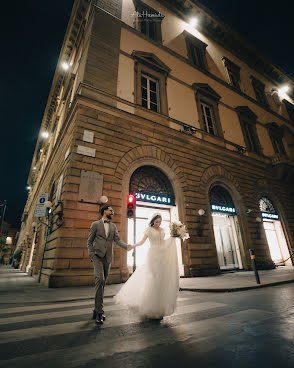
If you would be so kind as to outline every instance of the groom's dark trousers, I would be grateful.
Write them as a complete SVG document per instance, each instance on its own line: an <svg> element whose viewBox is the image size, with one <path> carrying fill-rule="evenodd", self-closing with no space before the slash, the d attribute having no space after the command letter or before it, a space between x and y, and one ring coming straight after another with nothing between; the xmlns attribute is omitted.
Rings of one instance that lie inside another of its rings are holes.
<svg viewBox="0 0 294 368"><path fill-rule="evenodd" d="M110 265L107 261L106 255L102 258L96 255L95 255L93 259L94 272L95 282L95 310L98 314L102 314L104 313L103 306L103 301L104 289L107 279L109 271Z"/></svg>

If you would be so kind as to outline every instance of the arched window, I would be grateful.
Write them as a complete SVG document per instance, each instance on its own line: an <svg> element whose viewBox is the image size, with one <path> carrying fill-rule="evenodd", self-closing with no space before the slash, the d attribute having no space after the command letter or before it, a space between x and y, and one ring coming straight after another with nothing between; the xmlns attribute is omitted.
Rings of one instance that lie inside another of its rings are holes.
<svg viewBox="0 0 294 368"><path fill-rule="evenodd" d="M266 197L262 197L259 202L260 211L262 212L275 213L276 213L275 207L274 206L270 200Z"/></svg>
<svg viewBox="0 0 294 368"><path fill-rule="evenodd" d="M145 192L157 194L170 197L174 202L174 194L172 186L167 176L159 169L153 166L149 166L145 165L147 166L142 166L135 170L130 180L130 192L136 193L141 192Z"/></svg>
<svg viewBox="0 0 294 368"><path fill-rule="evenodd" d="M223 187L219 185L217 185L210 189L210 203L212 204L216 204L228 207L234 207L234 204L231 196L227 190Z"/></svg>

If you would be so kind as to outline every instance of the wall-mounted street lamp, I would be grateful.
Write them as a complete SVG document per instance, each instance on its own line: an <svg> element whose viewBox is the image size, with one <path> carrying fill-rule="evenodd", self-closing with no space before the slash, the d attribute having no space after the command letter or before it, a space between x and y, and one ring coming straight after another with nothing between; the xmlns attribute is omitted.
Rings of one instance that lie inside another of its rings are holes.
<svg viewBox="0 0 294 368"><path fill-rule="evenodd" d="M191 27L196 27L198 23L198 19L194 17L190 19L189 24Z"/></svg>
<svg viewBox="0 0 294 368"><path fill-rule="evenodd" d="M203 209L199 209L198 212L198 216L199 214L198 218L196 222L198 225L196 229L197 233L197 236L201 237L203 234L203 217L205 213L205 210Z"/></svg>
<svg viewBox="0 0 294 368"><path fill-rule="evenodd" d="M62 69L65 71L67 71L69 68L69 64L68 63L64 61L61 65Z"/></svg>
<svg viewBox="0 0 294 368"><path fill-rule="evenodd" d="M49 133L47 131L43 131L41 134L41 137L45 139L47 139L49 137Z"/></svg>
<svg viewBox="0 0 294 368"><path fill-rule="evenodd" d="M98 202L99 205L104 204L108 202L108 197L106 196L101 196Z"/></svg>

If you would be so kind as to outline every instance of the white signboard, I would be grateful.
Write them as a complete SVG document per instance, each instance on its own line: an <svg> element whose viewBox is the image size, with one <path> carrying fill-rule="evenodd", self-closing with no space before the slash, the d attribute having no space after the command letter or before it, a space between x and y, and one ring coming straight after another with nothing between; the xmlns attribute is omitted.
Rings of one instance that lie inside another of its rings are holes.
<svg viewBox="0 0 294 368"><path fill-rule="evenodd" d="M82 170L81 175L81 179L79 189L79 195L78 200L80 201L92 203L97 203L102 195L103 183L103 174L102 174L95 172L90 171Z"/></svg>
<svg viewBox="0 0 294 368"><path fill-rule="evenodd" d="M88 143L93 143L94 139L94 132L88 131L89 130L84 130L83 139L83 141L90 142Z"/></svg>
<svg viewBox="0 0 294 368"><path fill-rule="evenodd" d="M44 204L48 199L48 193L40 193L38 196L38 197L35 209L34 216L35 217L45 217L46 215L46 208Z"/></svg>
<svg viewBox="0 0 294 368"><path fill-rule="evenodd" d="M91 148L79 145L78 145L77 149L77 153L80 154L87 156L94 157L95 157L96 153L96 149Z"/></svg>

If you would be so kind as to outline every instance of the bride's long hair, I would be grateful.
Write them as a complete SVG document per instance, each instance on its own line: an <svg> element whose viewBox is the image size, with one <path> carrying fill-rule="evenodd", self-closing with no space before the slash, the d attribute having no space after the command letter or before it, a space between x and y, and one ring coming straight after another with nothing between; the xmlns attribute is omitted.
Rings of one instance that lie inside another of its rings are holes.
<svg viewBox="0 0 294 368"><path fill-rule="evenodd" d="M151 220L149 224L150 227L153 227L154 226L154 222L158 219L160 219L158 218L162 219L162 216L159 214L155 214Z"/></svg>

